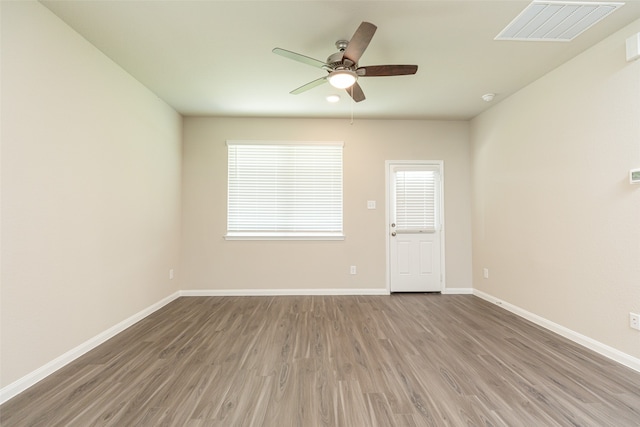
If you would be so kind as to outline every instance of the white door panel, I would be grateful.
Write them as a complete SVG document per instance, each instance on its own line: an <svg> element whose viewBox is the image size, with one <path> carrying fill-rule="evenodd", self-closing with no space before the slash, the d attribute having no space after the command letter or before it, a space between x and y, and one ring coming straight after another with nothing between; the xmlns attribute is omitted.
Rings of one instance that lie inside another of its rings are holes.
<svg viewBox="0 0 640 427"><path fill-rule="evenodd" d="M429 275L433 274L433 259L434 253L433 242L429 241L419 241L419 267L420 267L419 271L421 275Z"/></svg>
<svg viewBox="0 0 640 427"><path fill-rule="evenodd" d="M400 275L409 275L411 272L411 262L410 258L411 252L411 242L407 241L400 241L400 239L397 239L396 244L396 255L394 258L397 263L397 273Z"/></svg>
<svg viewBox="0 0 640 427"><path fill-rule="evenodd" d="M442 206L441 164L426 163L388 162L388 185L389 251L389 283L391 292L438 292L442 290L442 251L441 238L443 230L441 218Z"/></svg>

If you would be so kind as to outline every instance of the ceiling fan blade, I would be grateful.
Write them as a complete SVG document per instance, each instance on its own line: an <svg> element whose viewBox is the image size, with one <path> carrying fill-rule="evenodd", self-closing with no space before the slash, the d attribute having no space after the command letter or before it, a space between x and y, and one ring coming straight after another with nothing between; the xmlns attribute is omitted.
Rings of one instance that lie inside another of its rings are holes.
<svg viewBox="0 0 640 427"><path fill-rule="evenodd" d="M375 25L368 22L362 22L349 42L347 47L344 52L343 59L347 59L354 64L357 64L361 56L369 44L377 28Z"/></svg>
<svg viewBox="0 0 640 427"><path fill-rule="evenodd" d="M355 102L360 102L366 99L363 91L359 84L356 81L351 87L347 88L346 89L347 93L352 97Z"/></svg>
<svg viewBox="0 0 640 427"><path fill-rule="evenodd" d="M324 62L310 57L283 49L279 48L273 48L272 52L281 56L318 68L323 68L327 69L328 65Z"/></svg>
<svg viewBox="0 0 640 427"><path fill-rule="evenodd" d="M326 77L322 77L322 78L317 79L306 84L290 92L292 94L299 94L307 91L315 87L325 83L327 82L327 78Z"/></svg>
<svg viewBox="0 0 640 427"><path fill-rule="evenodd" d="M359 67L356 71L358 75L363 77L376 76L386 76L409 75L416 74L418 67L417 65L375 65L373 66L369 66Z"/></svg>

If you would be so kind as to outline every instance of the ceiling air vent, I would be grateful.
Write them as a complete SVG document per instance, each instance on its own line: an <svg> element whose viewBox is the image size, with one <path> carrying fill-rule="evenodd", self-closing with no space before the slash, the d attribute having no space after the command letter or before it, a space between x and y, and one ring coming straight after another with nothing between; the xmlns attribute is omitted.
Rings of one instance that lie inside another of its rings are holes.
<svg viewBox="0 0 640 427"><path fill-rule="evenodd" d="M621 2L571 2L549 1L532 1L494 40L554 41L570 41L620 7L625 4Z"/></svg>

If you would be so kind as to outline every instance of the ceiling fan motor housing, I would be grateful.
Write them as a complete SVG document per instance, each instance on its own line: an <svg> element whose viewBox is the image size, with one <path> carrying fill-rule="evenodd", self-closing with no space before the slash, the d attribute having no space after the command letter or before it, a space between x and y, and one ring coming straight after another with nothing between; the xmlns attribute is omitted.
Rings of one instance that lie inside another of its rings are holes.
<svg viewBox="0 0 640 427"><path fill-rule="evenodd" d="M346 68L343 63L343 51L340 51L333 54L328 57L326 62L332 69L336 69L340 67L345 68Z"/></svg>
<svg viewBox="0 0 640 427"><path fill-rule="evenodd" d="M339 40L334 44L339 51L331 55L327 58L326 62L333 70L337 70L341 69L353 71L357 68L357 63L350 66L345 65L343 59L344 53L350 41L344 40Z"/></svg>

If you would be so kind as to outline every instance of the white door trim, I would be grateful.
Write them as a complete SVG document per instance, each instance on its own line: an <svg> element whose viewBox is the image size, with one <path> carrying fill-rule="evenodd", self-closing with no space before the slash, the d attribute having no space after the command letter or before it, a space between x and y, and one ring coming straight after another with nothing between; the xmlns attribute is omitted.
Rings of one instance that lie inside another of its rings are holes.
<svg viewBox="0 0 640 427"><path fill-rule="evenodd" d="M444 168L444 161L440 160L385 160L385 225L386 273L386 289L390 294L391 290L391 270L390 247L390 219L391 215L390 186L390 176L389 172L392 165L407 165L438 166L440 170L440 190L439 194L440 210L440 223L441 227L440 234L440 246L441 254L440 258L441 284L441 292L445 292L446 288L445 249L445 233L446 229L444 197L444 177L445 173Z"/></svg>

